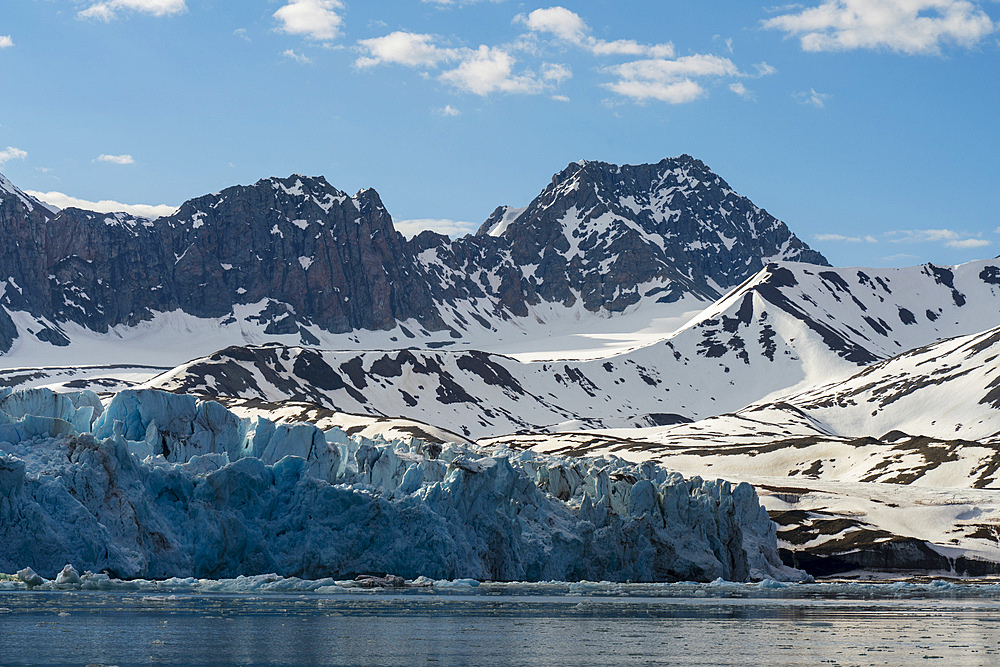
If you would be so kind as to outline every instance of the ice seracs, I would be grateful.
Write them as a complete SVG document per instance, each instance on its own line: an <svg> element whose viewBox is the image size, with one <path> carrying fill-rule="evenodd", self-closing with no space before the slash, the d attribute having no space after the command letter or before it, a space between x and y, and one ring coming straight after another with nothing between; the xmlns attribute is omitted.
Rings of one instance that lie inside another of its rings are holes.
<svg viewBox="0 0 1000 667"><path fill-rule="evenodd" d="M65 405L57 413L74 418L24 415L0 435L0 572L28 566L68 584L80 582L74 567L126 577L221 577L271 572L308 578L389 572L408 578L500 580L598 580L633 581L800 579L805 575L782 564L776 552L775 529L750 486L686 478L653 464L636 466L619 459L571 459L500 449L488 451L419 441L352 438L338 428L323 432L311 425L241 419L218 404L151 390L119 392L89 431L78 427L92 414L85 395L73 415ZM58 405L59 400L39 401L45 390L33 390L35 399L22 400L18 391L4 399L19 404Z"/></svg>

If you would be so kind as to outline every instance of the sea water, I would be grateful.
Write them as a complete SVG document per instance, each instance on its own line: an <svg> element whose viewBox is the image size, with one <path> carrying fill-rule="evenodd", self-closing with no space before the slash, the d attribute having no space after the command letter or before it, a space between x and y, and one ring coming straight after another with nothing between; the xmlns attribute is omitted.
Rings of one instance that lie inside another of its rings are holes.
<svg viewBox="0 0 1000 667"><path fill-rule="evenodd" d="M249 579L237 584L189 580L132 584L132 590L0 590L0 664L149 664L523 665L694 664L907 664L927 660L940 665L994 665L1000 663L1000 586L945 583L820 584L788 586L748 584L486 584L442 582L423 588L365 590L334 585L316 587L272 578L270 587Z"/></svg>

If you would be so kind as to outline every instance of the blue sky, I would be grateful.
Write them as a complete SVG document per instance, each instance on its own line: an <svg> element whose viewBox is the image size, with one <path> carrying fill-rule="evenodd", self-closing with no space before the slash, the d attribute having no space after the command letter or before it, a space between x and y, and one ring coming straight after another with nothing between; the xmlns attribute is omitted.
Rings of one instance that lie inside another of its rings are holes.
<svg viewBox="0 0 1000 667"><path fill-rule="evenodd" d="M194 196L273 175L320 174L345 191L374 186L406 232L427 225L452 234L475 228L498 204L526 205L565 164L580 159L639 164L685 153L701 158L737 190L778 217L838 265L902 266L928 261L951 264L1000 254L1000 122L1000 3L982 0L815 0L780 6L731 1L589 0L559 4L482 0L4 0L0 19L0 170L23 189L84 200L172 206Z"/></svg>

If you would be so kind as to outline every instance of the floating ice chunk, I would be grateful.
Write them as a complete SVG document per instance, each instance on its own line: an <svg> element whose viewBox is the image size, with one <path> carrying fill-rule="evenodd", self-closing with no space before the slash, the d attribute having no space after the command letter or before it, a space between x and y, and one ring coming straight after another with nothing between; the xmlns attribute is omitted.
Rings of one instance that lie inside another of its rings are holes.
<svg viewBox="0 0 1000 667"><path fill-rule="evenodd" d="M73 566L72 564L66 564L62 570L57 575L55 581L56 585L60 586L67 585L78 585L82 583L80 576Z"/></svg>
<svg viewBox="0 0 1000 667"><path fill-rule="evenodd" d="M479 580L465 578L464 579L446 580L437 580L433 582L433 587L436 589L469 589L478 587L480 584Z"/></svg>
<svg viewBox="0 0 1000 667"><path fill-rule="evenodd" d="M597 582L583 581L571 583L569 587L569 594L576 595L591 594L595 592L600 592L606 588L606 584Z"/></svg>
<svg viewBox="0 0 1000 667"><path fill-rule="evenodd" d="M45 580L32 569L27 567L17 572L17 577L30 588L44 584Z"/></svg>

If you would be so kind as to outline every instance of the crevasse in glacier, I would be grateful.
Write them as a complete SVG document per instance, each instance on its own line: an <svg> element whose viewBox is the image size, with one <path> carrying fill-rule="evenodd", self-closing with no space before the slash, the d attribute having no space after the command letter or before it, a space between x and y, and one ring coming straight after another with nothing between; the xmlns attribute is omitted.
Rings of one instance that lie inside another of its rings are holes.
<svg viewBox="0 0 1000 667"><path fill-rule="evenodd" d="M484 451L420 441L353 438L337 428L324 432L309 424L287 424L241 418L215 402L152 390L130 390L117 393L105 410L92 392L65 394L36 390L0 393L0 571L11 572L27 566L50 578L67 564L120 577L164 578L173 576L224 577L270 573L308 578L389 572L408 577L509 581L582 580L631 581L801 579L806 575L782 565L776 551L775 528L749 485L685 478L652 463L633 465L616 458L583 459L540 455L501 448Z"/></svg>

